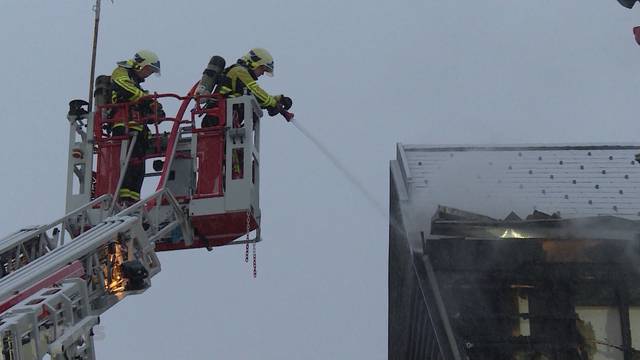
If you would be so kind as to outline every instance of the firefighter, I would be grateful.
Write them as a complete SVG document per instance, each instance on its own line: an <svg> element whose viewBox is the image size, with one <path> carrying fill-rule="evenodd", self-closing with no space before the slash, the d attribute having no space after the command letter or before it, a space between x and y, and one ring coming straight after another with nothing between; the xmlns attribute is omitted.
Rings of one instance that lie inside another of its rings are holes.
<svg viewBox="0 0 640 360"><path fill-rule="evenodd" d="M267 110L270 116L276 116L282 109L289 110L292 105L292 98L282 95L277 95L273 96L269 94L258 85L257 81L261 75L266 75L272 77L274 72L274 63L273 58L267 50L262 48L252 49L234 64L223 71L214 92L222 95L226 97L236 97L248 93L254 95L262 108ZM205 118L202 125L204 127L217 125L217 118Z"/></svg>
<svg viewBox="0 0 640 360"><path fill-rule="evenodd" d="M118 62L116 67L111 76L112 100L113 104L139 101L143 97L149 93L139 85L153 73L160 74L160 62L158 57L154 52L147 50L139 50L131 60ZM136 139L132 152L130 160L127 166L121 187L118 194L119 201L126 207L140 200L140 193L145 173L145 156L148 146L149 128L144 124L129 120L128 125L128 133L131 141L135 135ZM148 113L152 111L163 113L159 103L148 100L144 100L133 108L142 113ZM118 136L126 135L124 122L116 122L112 128L112 136Z"/></svg>
<svg viewBox="0 0 640 360"><path fill-rule="evenodd" d="M269 94L258 85L257 81L261 75L266 75L272 77L274 72L274 61L272 56L266 49L260 48L253 48L233 65L224 69L218 80L214 93L218 93L228 98L233 97L241 96L247 93L253 95L263 109L267 109L270 116L274 116L278 114L283 110L289 110L292 105L292 101L289 97L282 95L273 96ZM244 154L238 150L234 150L232 157L232 179L237 179L243 176L242 171L244 159ZM214 126L219 124L217 117L205 117L202 123L202 127ZM244 117L243 108L236 109L238 118L243 119Z"/></svg>

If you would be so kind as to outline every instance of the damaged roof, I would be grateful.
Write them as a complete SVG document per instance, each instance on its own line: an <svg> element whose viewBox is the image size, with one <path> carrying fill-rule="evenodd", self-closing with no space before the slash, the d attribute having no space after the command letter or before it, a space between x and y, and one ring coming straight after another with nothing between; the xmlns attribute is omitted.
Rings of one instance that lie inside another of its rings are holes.
<svg viewBox="0 0 640 360"><path fill-rule="evenodd" d="M631 220L640 220L640 166L634 156L640 152L640 145L548 145L506 146L434 146L397 144L397 160L391 163L393 180L400 188L400 194L410 201L423 218L428 221L440 205L455 208L490 217L503 219L512 212L521 219L535 211L551 214L557 214L564 219L583 217L610 216Z"/></svg>

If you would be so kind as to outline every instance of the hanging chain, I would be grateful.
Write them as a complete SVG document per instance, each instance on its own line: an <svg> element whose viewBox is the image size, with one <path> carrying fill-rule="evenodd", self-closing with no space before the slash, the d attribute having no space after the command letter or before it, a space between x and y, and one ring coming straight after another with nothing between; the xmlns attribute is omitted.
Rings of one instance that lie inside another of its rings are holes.
<svg viewBox="0 0 640 360"><path fill-rule="evenodd" d="M245 262L248 263L249 261L249 243L251 242L250 237L250 233L251 209L250 209L245 213L247 214L246 219L246 231ZM254 241L252 246L253 264L253 277L256 278L257 276L257 261L256 242Z"/></svg>
<svg viewBox="0 0 640 360"><path fill-rule="evenodd" d="M249 259L249 247L250 233L249 235L250 229L250 210L247 210L246 215L246 237L245 256L245 263L248 263Z"/></svg>
<svg viewBox="0 0 640 360"><path fill-rule="evenodd" d="M254 280L257 276L257 263L256 258L257 260L256 249L256 242L254 241L252 245L253 251L253 274Z"/></svg>

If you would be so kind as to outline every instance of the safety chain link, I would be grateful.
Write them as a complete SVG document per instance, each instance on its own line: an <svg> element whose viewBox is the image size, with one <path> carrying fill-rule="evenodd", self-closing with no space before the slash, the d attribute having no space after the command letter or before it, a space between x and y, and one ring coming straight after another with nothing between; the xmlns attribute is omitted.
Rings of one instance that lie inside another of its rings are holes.
<svg viewBox="0 0 640 360"><path fill-rule="evenodd" d="M251 214L250 210L247 210L246 215L246 237L245 256L245 263L248 263L249 259L249 247L250 233L249 235L250 229L250 214Z"/></svg>
<svg viewBox="0 0 640 360"><path fill-rule="evenodd" d="M257 278L257 258L256 247L256 243L254 240L253 244L252 249L253 247L253 275L254 279Z"/></svg>
<svg viewBox="0 0 640 360"><path fill-rule="evenodd" d="M245 262L248 263L249 261L249 253L250 233L250 224L252 212L250 208L246 213L247 214L246 219L246 233L245 256ZM257 259L256 242L254 241L252 246L253 264L253 277L256 278L257 276Z"/></svg>

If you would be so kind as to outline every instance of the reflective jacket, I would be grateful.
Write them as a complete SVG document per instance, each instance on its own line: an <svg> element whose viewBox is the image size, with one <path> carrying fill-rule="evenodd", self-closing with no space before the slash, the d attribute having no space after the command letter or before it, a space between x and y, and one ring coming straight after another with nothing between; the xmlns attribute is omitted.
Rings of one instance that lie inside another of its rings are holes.
<svg viewBox="0 0 640 360"><path fill-rule="evenodd" d="M118 66L113 72L111 76L112 94L112 103L117 104L115 103L133 102L148 94L140 85L144 80L138 77L135 71L129 61L118 62ZM144 128L142 125L133 121L129 121L129 128L135 130L140 131ZM116 123L113 128L125 125L122 123Z"/></svg>
<svg viewBox="0 0 640 360"><path fill-rule="evenodd" d="M226 97L233 97L242 96L248 89L248 93L254 95L258 102L262 108L273 108L280 100L280 95L273 96L269 94L259 86L257 82L258 78L255 74L241 59L237 63L225 69L221 75L220 79L215 91Z"/></svg>

